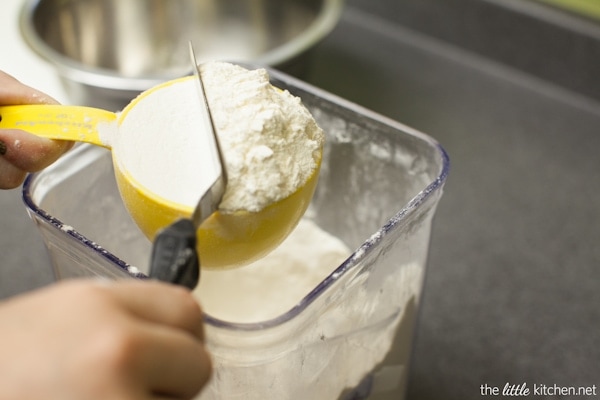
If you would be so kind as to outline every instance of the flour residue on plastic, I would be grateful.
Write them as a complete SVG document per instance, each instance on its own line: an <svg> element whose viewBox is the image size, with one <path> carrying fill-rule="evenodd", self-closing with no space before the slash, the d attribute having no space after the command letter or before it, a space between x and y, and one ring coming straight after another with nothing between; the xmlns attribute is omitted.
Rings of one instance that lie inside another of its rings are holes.
<svg viewBox="0 0 600 400"><path fill-rule="evenodd" d="M97 122L96 127L100 141L103 145L108 147L112 147L115 138L118 133L118 124L117 120L110 122ZM120 113L116 113L118 120Z"/></svg>

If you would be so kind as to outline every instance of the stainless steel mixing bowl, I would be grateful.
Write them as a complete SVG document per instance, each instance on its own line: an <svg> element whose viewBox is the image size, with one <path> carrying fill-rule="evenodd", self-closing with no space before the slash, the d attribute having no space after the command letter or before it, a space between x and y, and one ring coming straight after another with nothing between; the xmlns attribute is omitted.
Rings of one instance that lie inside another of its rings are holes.
<svg viewBox="0 0 600 400"><path fill-rule="evenodd" d="M190 73L188 42L193 41L200 62L211 59L247 62L274 67L288 71L302 64L302 56L332 30L338 21L344 0L90 0L26 0L22 10L20 24L23 36L32 49L42 57L55 65L73 103L113 109L122 107L140 92L164 81Z"/></svg>

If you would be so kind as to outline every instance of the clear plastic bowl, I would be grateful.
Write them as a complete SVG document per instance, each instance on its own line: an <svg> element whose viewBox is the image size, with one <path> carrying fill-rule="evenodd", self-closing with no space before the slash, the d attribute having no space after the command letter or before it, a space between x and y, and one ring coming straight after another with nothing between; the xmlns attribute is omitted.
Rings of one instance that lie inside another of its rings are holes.
<svg viewBox="0 0 600 400"><path fill-rule="evenodd" d="M206 315L207 344L212 354L215 371L211 382L198 399L354 399L402 399L404 395L415 320L419 305L429 246L432 222L449 169L449 160L443 148L430 137L271 69L272 83L300 97L327 135L319 184L306 216L355 251L340 265L332 265L330 274L292 308L276 318L258 323L237 323ZM81 144L46 170L28 177L23 189L24 202L30 215L40 229L51 258L56 279L90 276L114 278L143 278L151 246L132 221L122 205L114 179L110 154L105 149Z"/></svg>

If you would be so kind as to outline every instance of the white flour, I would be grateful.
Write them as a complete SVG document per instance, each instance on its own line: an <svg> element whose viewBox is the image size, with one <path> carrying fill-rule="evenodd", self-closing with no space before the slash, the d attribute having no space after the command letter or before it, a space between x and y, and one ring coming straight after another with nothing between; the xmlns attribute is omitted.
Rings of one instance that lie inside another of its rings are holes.
<svg viewBox="0 0 600 400"><path fill-rule="evenodd" d="M373 263L367 261L337 277L339 282L320 294L316 302L291 318L297 323L286 321L272 328L263 327L258 330L222 329L207 326L207 345L213 356L214 377L195 400L234 399L257 400L305 399L324 400L365 398L400 399L407 373L415 311L422 281L423 266L416 262L400 265L398 261L382 253L382 259ZM348 257L350 251L336 238L325 232L309 220L304 219L281 246L261 260L241 269L202 272L199 286L193 293L209 316L232 323L256 323L255 327L290 310Z"/></svg>
<svg viewBox="0 0 600 400"><path fill-rule="evenodd" d="M324 139L323 133L301 101L286 91L281 91L270 84L267 72L263 69L252 71L227 63L213 62L202 65L202 75L208 101L224 155L228 176L228 187L219 209L224 213L238 210L259 211L266 206L290 195L306 182L316 169ZM194 206L213 181L218 169L213 144L200 111L196 83L191 79L171 84L142 98L122 119L113 148L125 168L144 186L153 192L176 203Z"/></svg>
<svg viewBox="0 0 600 400"><path fill-rule="evenodd" d="M232 322L247 323L265 321L278 316L288 311L313 289L352 253L346 245L337 238L322 230L313 221L302 219L298 226L282 244L265 257L243 268L218 271L203 270L199 286L195 289L194 294L207 313L216 318Z"/></svg>
<svg viewBox="0 0 600 400"><path fill-rule="evenodd" d="M208 189L215 178L218 170L217 158L212 154L213 143L204 125L196 86L194 80L176 81L142 98L127 113L122 115L116 137L112 144L115 155L125 170L129 172L137 182L155 194L178 204L193 206L197 203L202 193Z"/></svg>
<svg viewBox="0 0 600 400"><path fill-rule="evenodd" d="M267 205L289 196L308 180L316 169L324 139L323 133L299 98L292 96L289 92L280 90L270 85L268 73L263 69L251 71L228 63L215 62L202 65L203 81L220 141L224 151L231 190L227 190L220 208L226 211L244 210L258 211Z"/></svg>

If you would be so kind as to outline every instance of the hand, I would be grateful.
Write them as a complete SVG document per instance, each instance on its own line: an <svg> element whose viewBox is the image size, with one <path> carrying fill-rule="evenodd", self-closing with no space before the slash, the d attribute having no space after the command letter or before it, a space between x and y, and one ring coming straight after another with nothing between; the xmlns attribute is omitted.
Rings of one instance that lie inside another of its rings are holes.
<svg viewBox="0 0 600 400"><path fill-rule="evenodd" d="M92 400L121 399L192 399L208 380L211 368L209 356L203 345L203 330L201 309L188 290L173 285L150 281L100 282L74 279L7 300L0 307L0 399Z"/></svg>
<svg viewBox="0 0 600 400"><path fill-rule="evenodd" d="M73 142L63 141L57 141L39 137L21 130L11 129L0 129L0 189L10 189L19 186L23 181L27 173L41 170L55 161L65 152L72 147ZM43 104L57 104L57 101L45 94L23 84L10 75L0 71L0 105Z"/></svg>

